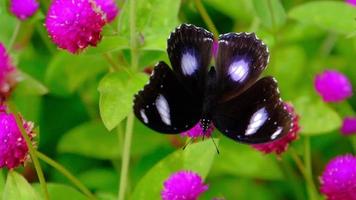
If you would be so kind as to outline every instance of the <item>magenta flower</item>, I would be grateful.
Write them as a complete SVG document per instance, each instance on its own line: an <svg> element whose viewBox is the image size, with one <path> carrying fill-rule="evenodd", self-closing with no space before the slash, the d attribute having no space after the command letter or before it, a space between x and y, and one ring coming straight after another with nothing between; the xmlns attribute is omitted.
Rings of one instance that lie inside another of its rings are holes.
<svg viewBox="0 0 356 200"><path fill-rule="evenodd" d="M11 59L2 43L0 43L0 102L4 101L9 95L11 91L11 90L15 85L17 81L17 77L16 70L15 66L12 63Z"/></svg>
<svg viewBox="0 0 356 200"><path fill-rule="evenodd" d="M20 20L25 20L35 14L39 7L39 3L35 0L11 0L10 3L10 9L13 14Z"/></svg>
<svg viewBox="0 0 356 200"><path fill-rule="evenodd" d="M355 134L356 132L356 117L346 117L345 119L344 117L343 123L341 128L341 132L345 135Z"/></svg>
<svg viewBox="0 0 356 200"><path fill-rule="evenodd" d="M325 70L323 73L316 75L314 83L316 91L321 95L324 101L327 102L337 102L342 101L352 96L352 86L347 77L341 73L337 71L333 70Z"/></svg>
<svg viewBox="0 0 356 200"><path fill-rule="evenodd" d="M325 194L328 200L356 200L356 157L351 155L342 155L344 156L339 156L331 160L327 165L320 179L321 187L320 189L323 194Z"/></svg>
<svg viewBox="0 0 356 200"><path fill-rule="evenodd" d="M0 142L1 140L0 147L0 168L7 167L5 168L11 169L15 168L22 164L29 159L29 154L27 145L24 138L22 136L19 128L16 123L15 115L6 113L3 106L0 112ZM33 131L33 123L22 120L23 126L25 130L31 139L32 140L35 135Z"/></svg>
<svg viewBox="0 0 356 200"><path fill-rule="evenodd" d="M106 16L107 22L110 22L114 20L117 15L119 11L118 7L117 6L115 1L113 0L95 0L97 7L104 12Z"/></svg>
<svg viewBox="0 0 356 200"><path fill-rule="evenodd" d="M346 0L346 4L347 3L353 6L356 6L356 0Z"/></svg>
<svg viewBox="0 0 356 200"><path fill-rule="evenodd" d="M198 122L194 127L187 131L180 134L180 135L184 137L184 136L195 139L199 137L203 137L203 130L201 122ZM211 122L205 134L205 137L210 137L215 128L213 124Z"/></svg>
<svg viewBox="0 0 356 200"><path fill-rule="evenodd" d="M285 103L285 105L290 114L292 115L293 125L289 132L285 135L278 139L271 142L260 144L258 144L250 145L257 150L258 150L267 154L270 153L274 153L278 155L282 154L284 152L288 149L289 144L298 138L298 131L300 130L299 123L299 117L295 112L293 106L289 103Z"/></svg>
<svg viewBox="0 0 356 200"><path fill-rule="evenodd" d="M72 53L77 53L81 51L90 45L95 47L102 37L101 32L102 32L102 28L105 24L105 16L99 11L95 8L93 1L89 0L54 0L51 4L45 20L45 25L50 37L51 37L55 44L57 44L59 48L65 49Z"/></svg>
<svg viewBox="0 0 356 200"><path fill-rule="evenodd" d="M195 172L187 171L180 171L171 175L164 183L164 187L161 193L162 200L197 200L200 195L208 189L208 185L204 185L202 178L196 173Z"/></svg>

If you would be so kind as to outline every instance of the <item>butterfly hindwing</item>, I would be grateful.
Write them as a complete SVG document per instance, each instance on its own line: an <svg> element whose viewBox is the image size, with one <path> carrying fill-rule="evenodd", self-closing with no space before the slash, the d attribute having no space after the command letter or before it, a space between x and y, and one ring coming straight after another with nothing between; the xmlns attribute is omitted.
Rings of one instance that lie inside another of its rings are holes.
<svg viewBox="0 0 356 200"><path fill-rule="evenodd" d="M209 32L202 28L197 27L193 25L183 24L176 28L171 34L167 42L167 50L170 61L172 65L173 70L177 76L178 79L191 91L198 96L202 97L204 89L208 67L210 63L211 59L211 52L213 41L213 35Z"/></svg>
<svg viewBox="0 0 356 200"><path fill-rule="evenodd" d="M264 77L256 82L255 84L241 94L225 102L223 102L217 105L213 112L213 121L215 126L226 136L236 141L254 144L268 142L278 138L289 132L291 125L291 117L287 110L286 106L284 104L280 99L279 93L275 79L271 77Z"/></svg>
<svg viewBox="0 0 356 200"><path fill-rule="evenodd" d="M256 82L258 78L267 65L269 58L269 54L267 46L262 41L258 39L254 33L246 33L228 33L219 36L219 48L216 62L219 92L222 95L219 101L226 101L240 94Z"/></svg>
<svg viewBox="0 0 356 200"><path fill-rule="evenodd" d="M177 79L172 70L164 62L160 62L155 66L149 82L135 97L134 102L134 112L137 118L148 127L158 132L171 134L183 132L193 127L199 121L201 114L201 103L189 93Z"/></svg>

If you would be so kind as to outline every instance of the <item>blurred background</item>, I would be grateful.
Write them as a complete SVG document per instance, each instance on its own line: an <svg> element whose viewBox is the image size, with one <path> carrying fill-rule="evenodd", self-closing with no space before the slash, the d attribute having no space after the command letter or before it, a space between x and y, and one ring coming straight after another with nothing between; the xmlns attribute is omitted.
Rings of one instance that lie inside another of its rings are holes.
<svg viewBox="0 0 356 200"><path fill-rule="evenodd" d="M259 200L292 199L308 199L304 178L299 171L293 156L303 157L306 149L305 142L310 142L313 178L318 189L318 179L328 161L337 155L356 152L356 136L344 136L339 132L343 117L354 115L356 100L354 96L341 103L325 103L316 92L314 86L314 76L326 69L338 70L348 77L352 84L356 87L356 8L344 1L266 0L203 0L198 2L202 3L219 33L236 32L256 32L257 36L267 44L270 50L270 62L264 74L272 75L277 78L283 99L293 104L300 119L299 124L301 128L299 139L291 144L292 148L281 155L265 155L247 145L237 143L226 138L216 131L213 136L219 138L220 155L217 155L212 142L208 140L200 144L200 148L188 146L188 161L182 162L181 168L189 168L190 163L196 164L210 189L200 199L211 199L215 197L223 197L227 199L254 199ZM110 60L123 68L130 66L129 4L123 0L117 1L120 11L116 19L104 27L102 40L97 47L91 47L78 55L74 55L58 49L51 41L43 24L50 1L40 0L40 11L27 21L21 22L19 34L10 53L14 61L23 74L23 79L17 86L10 99L26 119L35 123L38 134L38 149L64 166L102 199L116 199L117 195L121 161L121 153L126 117L131 109L133 91L125 85L129 80L124 75L120 78L110 78L111 68ZM164 60L169 63L166 51L166 40L172 30L181 23L189 23L209 29L197 7L196 0L137 0L137 29L139 36L139 71L150 70L158 60ZM186 139L182 137L157 134L144 126L136 119L134 123L128 186L129 196L133 199L142 199L142 194L148 195L144 199L155 199L161 187L154 179L175 170L171 154L180 150ZM19 22L7 9L8 1L0 0L0 41L7 44ZM45 163L41 162L47 182L72 185L64 176ZM34 167L30 164L18 170L31 182L37 182ZM149 77L144 74L145 82Z"/></svg>

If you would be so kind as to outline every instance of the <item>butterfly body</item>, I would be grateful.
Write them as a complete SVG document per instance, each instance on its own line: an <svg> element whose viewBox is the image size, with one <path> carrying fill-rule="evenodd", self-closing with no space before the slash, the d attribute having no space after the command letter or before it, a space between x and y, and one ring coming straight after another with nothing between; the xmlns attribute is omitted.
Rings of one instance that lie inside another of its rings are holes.
<svg viewBox="0 0 356 200"><path fill-rule="evenodd" d="M273 77L265 77L258 80L259 76L265 68L269 59L268 48L254 34L242 33L232 33L221 35L218 42L218 51L215 61L215 66L209 68L212 56L213 37L211 33L201 28L191 25L183 24L173 32L168 40L167 50L172 66L172 70L165 62L159 62L154 69L149 82L135 97L134 104L134 112L139 120L152 129L162 133L175 134L188 130L199 123L204 133L213 125L226 136L236 141L255 144L275 140L288 132L291 126L291 118L280 98L279 92L276 81Z"/></svg>

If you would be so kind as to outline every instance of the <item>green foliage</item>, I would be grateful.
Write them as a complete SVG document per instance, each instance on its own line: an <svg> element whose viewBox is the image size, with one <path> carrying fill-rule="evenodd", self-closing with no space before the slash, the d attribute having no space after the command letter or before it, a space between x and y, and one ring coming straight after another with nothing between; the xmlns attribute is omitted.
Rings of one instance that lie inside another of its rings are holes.
<svg viewBox="0 0 356 200"><path fill-rule="evenodd" d="M211 141L204 141L191 145L184 151L180 150L180 149L160 161L150 170L146 174L137 185L132 195L131 199L135 200L142 199L160 199L160 191L162 190L163 182L173 173L183 169L193 171L197 173L203 177L206 177L210 169L214 159L217 153Z"/></svg>
<svg viewBox="0 0 356 200"><path fill-rule="evenodd" d="M8 174L5 187L3 192L2 199L11 200L20 200L18 199L25 200L36 200L40 199L38 194L26 180L23 176L14 171L10 171Z"/></svg>
<svg viewBox="0 0 356 200"><path fill-rule="evenodd" d="M275 31L286 23L286 14L282 4L281 4L280 0L266 0L262 1L258 0L252 0L257 15L264 26L265 26L269 29Z"/></svg>
<svg viewBox="0 0 356 200"><path fill-rule="evenodd" d="M329 1L317 1L303 4L292 9L288 12L289 17L299 22L314 25L324 29L332 31L337 33L348 34L355 32L356 28L355 18L356 16L356 9L349 5L343 2Z"/></svg>
<svg viewBox="0 0 356 200"><path fill-rule="evenodd" d="M109 130L111 130L117 126L132 110L132 100L134 94L143 87L143 85L147 82L148 76L142 73L129 73L120 71L120 72L110 73L103 78L99 85L98 89L100 93L100 101L99 105L100 109L100 113L105 126Z"/></svg>
<svg viewBox="0 0 356 200"><path fill-rule="evenodd" d="M84 195L72 187L65 185L54 183L47 183L49 195L51 200L64 200L62 199L71 200L88 200L88 198ZM39 193L40 191L40 187L37 183L35 186L35 188ZM43 196L42 198L36 200L44 200Z"/></svg>

